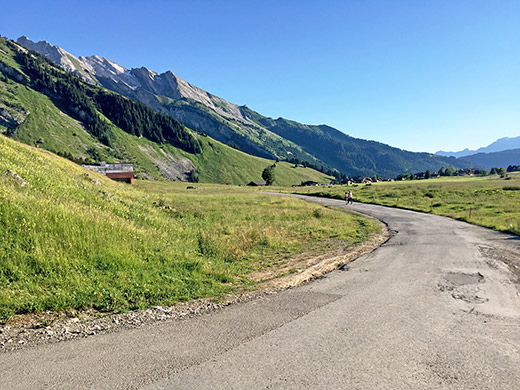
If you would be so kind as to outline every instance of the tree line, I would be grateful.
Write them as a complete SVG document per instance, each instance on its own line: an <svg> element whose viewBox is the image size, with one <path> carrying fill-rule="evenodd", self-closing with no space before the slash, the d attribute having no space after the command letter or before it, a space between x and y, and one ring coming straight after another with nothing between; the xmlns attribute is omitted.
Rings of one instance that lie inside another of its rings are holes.
<svg viewBox="0 0 520 390"><path fill-rule="evenodd" d="M449 168L441 167L438 172L431 173L428 169L426 172L420 172L412 174L411 173L407 174L398 175L395 180L413 180L428 179L432 177L443 176L459 176L472 175L479 176L498 175L502 177L506 177L508 172L520 171L520 166L514 165L509 165L507 169L502 167L497 167L491 168L489 172L484 169L472 168L460 169L456 169L450 166Z"/></svg>

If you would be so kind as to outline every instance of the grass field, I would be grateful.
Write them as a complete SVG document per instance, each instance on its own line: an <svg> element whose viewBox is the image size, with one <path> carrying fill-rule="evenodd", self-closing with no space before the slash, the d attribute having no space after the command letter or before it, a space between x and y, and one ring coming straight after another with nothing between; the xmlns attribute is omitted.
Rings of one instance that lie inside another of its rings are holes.
<svg viewBox="0 0 520 390"><path fill-rule="evenodd" d="M300 188L293 192L343 199L345 192L352 189L355 201L370 203L413 210L446 216L502 231L520 235L520 172L512 173L506 178L502 178L497 175L482 177L451 177L439 178L417 181L387 182L368 185L308 187Z"/></svg>
<svg viewBox="0 0 520 390"><path fill-rule="evenodd" d="M5 321L15 314L91 308L101 311L122 311L210 296L217 297L227 293L255 287L248 276L255 271L277 266L293 255L304 252L324 252L332 245L349 246L362 241L379 228L376 223L351 214L292 199L262 195L240 187L196 184L196 189L186 189L186 183L140 181L134 186L115 182L47 152L0 136L0 300L0 320ZM24 180L25 185L12 171Z"/></svg>

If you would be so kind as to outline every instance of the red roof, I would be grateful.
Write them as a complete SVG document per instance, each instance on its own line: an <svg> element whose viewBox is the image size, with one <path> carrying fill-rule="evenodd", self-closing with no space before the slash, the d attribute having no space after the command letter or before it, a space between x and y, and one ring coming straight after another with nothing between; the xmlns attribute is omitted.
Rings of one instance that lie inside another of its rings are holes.
<svg viewBox="0 0 520 390"><path fill-rule="evenodd" d="M134 172L108 172L107 171L106 176L112 179L133 179L134 177Z"/></svg>

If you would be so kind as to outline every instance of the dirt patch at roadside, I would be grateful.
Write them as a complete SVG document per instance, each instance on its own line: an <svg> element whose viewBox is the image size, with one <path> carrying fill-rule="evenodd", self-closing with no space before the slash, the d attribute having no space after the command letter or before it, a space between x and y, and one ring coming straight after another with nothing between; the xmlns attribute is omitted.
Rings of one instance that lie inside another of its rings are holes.
<svg viewBox="0 0 520 390"><path fill-rule="evenodd" d="M336 269L345 267L348 263L366 254L371 252L388 240L389 236L386 226L381 223L382 232L371 236L368 240L354 247L340 248L319 256L308 256L304 255L296 256L290 259L281 267L276 270L270 269L265 271L254 273L250 276L253 280L257 281L260 289L276 288L281 289L290 288L320 277Z"/></svg>

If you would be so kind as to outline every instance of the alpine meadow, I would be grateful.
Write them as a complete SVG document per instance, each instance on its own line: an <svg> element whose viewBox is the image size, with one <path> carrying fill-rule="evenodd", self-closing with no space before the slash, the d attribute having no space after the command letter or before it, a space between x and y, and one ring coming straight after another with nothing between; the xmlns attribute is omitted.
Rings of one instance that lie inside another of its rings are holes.
<svg viewBox="0 0 520 390"><path fill-rule="evenodd" d="M349 247L361 242L380 228L375 222L344 212L333 210L292 199L271 197L233 186L200 185L188 191L185 183L176 183L139 181L135 187L113 181L51 153L22 144L0 135L0 235L3 239L0 244L0 314L3 322L16 314L92 308L98 311L116 312L146 308L152 305L170 305L181 301L254 289L255 285L249 277L255 271L272 269L272 278L277 276L277 269L290 257L300 253L317 254L339 247Z"/></svg>

